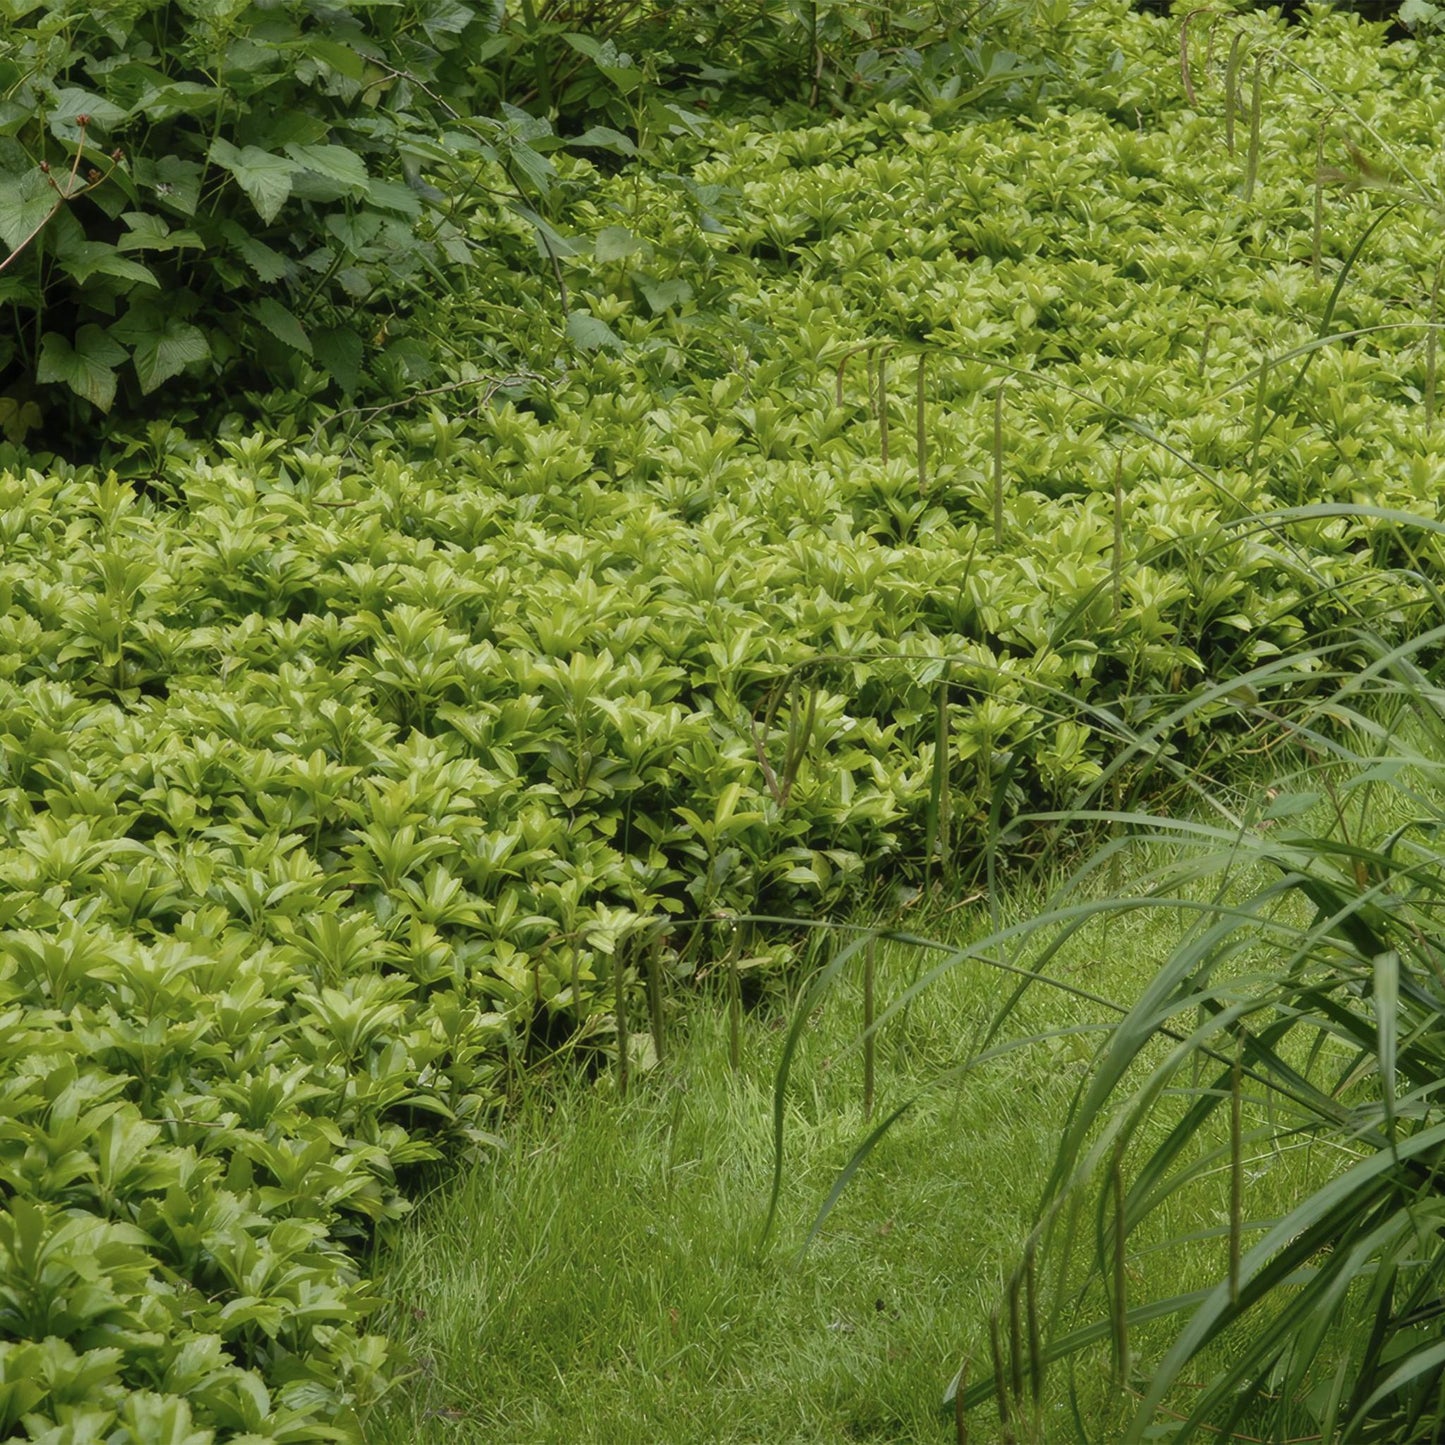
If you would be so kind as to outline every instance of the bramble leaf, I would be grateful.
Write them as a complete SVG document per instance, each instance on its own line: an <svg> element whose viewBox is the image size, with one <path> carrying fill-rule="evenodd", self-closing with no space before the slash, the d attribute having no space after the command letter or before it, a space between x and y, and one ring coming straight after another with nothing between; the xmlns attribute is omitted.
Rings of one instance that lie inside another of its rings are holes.
<svg viewBox="0 0 1445 1445"><path fill-rule="evenodd" d="M266 297L253 304L249 310L268 332L289 347L309 357L312 353L312 344L303 326L293 313L272 298Z"/></svg>
<svg viewBox="0 0 1445 1445"><path fill-rule="evenodd" d="M217 138L210 147L210 159L229 172L250 198L261 218L268 223L274 220L291 192L294 175L298 167L295 162L286 157L272 154L252 145L239 149L222 138Z"/></svg>
<svg viewBox="0 0 1445 1445"><path fill-rule="evenodd" d="M117 386L115 367L127 357L124 349L99 326L87 325L80 328L73 344L63 336L52 332L43 336L36 378L41 382L62 382L102 411L108 411L113 402Z"/></svg>

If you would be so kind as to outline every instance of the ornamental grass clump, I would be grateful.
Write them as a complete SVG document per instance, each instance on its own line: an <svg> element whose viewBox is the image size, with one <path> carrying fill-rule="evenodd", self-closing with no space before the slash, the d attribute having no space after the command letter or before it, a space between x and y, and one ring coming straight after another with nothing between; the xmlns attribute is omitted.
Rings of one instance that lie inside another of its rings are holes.
<svg viewBox="0 0 1445 1445"><path fill-rule="evenodd" d="M1076 1363L1105 1348L1131 1413L1126 1438L1188 1439L1221 1430L1266 1439L1433 1442L1445 1424L1445 1345L1441 1344L1445 1138L1445 954L1439 919L1445 888L1445 723L1430 663L1445 634L1440 628L1343 672L1311 700L1270 697L1267 685L1242 701L1272 765L1242 796L1205 786L1212 822L1129 814L1118 847L1144 850L1159 860L1150 885L1130 895L1061 904L1011 943L1015 958L1041 948L1040 981L1062 938L1137 911L1178 910L1180 939L1134 1003L1108 1031L1075 1097L1034 1226L1004 1293L1010 1311L1040 1266L1051 1275L1046 1334L1022 1349L1015 1333L1000 1346L994 1373L963 1393L966 1408L995 1393L1024 1418L1057 1387L1076 1395ZM1255 1184L1303 1150L1312 1184L1283 1208L1258 1210ZM1132 1282L1142 1261L1164 1253L1178 1292L1137 1294ZM999 1030L1030 979L994 1022Z"/></svg>

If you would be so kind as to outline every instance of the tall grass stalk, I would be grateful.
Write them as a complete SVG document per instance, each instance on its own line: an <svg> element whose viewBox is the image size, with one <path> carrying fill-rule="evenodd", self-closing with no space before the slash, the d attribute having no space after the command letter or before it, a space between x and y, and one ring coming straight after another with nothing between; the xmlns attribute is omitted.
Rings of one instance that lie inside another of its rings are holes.
<svg viewBox="0 0 1445 1445"><path fill-rule="evenodd" d="M863 1023L863 1115L865 1122L871 1122L874 1108L876 1076L875 990L876 982L877 952L876 940L870 940L864 956L862 1017Z"/></svg>
<svg viewBox="0 0 1445 1445"><path fill-rule="evenodd" d="M1423 406L1425 428L1428 432L1433 427L1436 399L1438 340L1440 310L1439 306L1442 274L1445 269L1445 261L1437 262L1431 292L1429 315L1429 329L1427 333Z"/></svg>
<svg viewBox="0 0 1445 1445"><path fill-rule="evenodd" d="M890 443L889 432L889 402L887 364L887 346L879 350L877 364L877 383L878 391L877 404L880 432L880 457L884 466L888 464Z"/></svg>
<svg viewBox="0 0 1445 1445"><path fill-rule="evenodd" d="M925 388L926 384L926 353L920 350L917 360L915 397L917 478L920 495L925 494L927 487L927 449Z"/></svg>
<svg viewBox="0 0 1445 1445"><path fill-rule="evenodd" d="M1361 623L1334 640L1254 668L1237 688L1236 717L1270 770L1219 789L1205 773L1191 776L1203 817L1144 813L1116 795L1117 782L1182 728L1207 726L1211 689L1197 690L1163 721L1139 732L1070 809L1018 819L1013 831L1093 822L1120 830L1070 872L1035 920L1004 926L945 957L873 1018L875 1033L954 967L987 964L1015 981L962 1062L937 1077L954 1086L989 1062L1064 1036L1057 1028L1030 1032L1025 1003L1040 988L1077 998L1080 985L1055 965L1067 947L1088 949L1104 925L1127 931L1153 915L1178 921L1171 945L1132 1003L1109 1003L1115 1016L1077 1088L1032 1228L990 1323L991 1374L958 1390L967 1410L995 1401L1000 1439L1014 1437L1049 1364L1110 1352L1118 1380L1144 1380L1121 1439L1146 1439L1167 1414L1178 1442L1225 1430L1259 1439L1312 1438L1419 1445L1445 1437L1445 1230L1445 925L1445 714L1431 668L1445 649L1445 625L1388 646ZM821 1209L816 1228L906 1104L868 1131ZM1321 522L1357 509L1323 503L1241 523L1266 531L1286 520ZM794 1019L815 1009L857 945L849 945L813 980ZM1305 1148L1301 1186L1273 1197L1269 1181L1288 1154ZM1136 860L1128 892L1090 893L1125 854ZM1134 1282L1151 1257L1170 1260L1168 1284L1141 1295ZM1052 1279L1051 1305L1026 1325L1033 1269ZM778 1070L774 1114L779 1139L794 1037L791 1031ZM1399 516L1401 530L1445 536L1445 523ZM1211 1214L1222 1223L1200 1230L1189 1222ZM1096 1245L1081 1249L1091 1214Z"/></svg>
<svg viewBox="0 0 1445 1445"><path fill-rule="evenodd" d="M629 1087L630 1069L630 1035L628 1018L626 981L627 963L625 950L627 946L625 942L619 940L612 958L613 965L615 1032L617 1052L617 1079L619 1096L625 1098Z"/></svg>
<svg viewBox="0 0 1445 1445"><path fill-rule="evenodd" d="M1116 463L1113 484L1114 497L1113 518L1113 536L1111 558L1111 583L1113 616L1117 624L1122 614L1124 531L1124 499L1122 479L1123 465L1123 454L1121 449L1116 455Z"/></svg>
<svg viewBox="0 0 1445 1445"><path fill-rule="evenodd" d="M1260 139L1262 112L1262 91L1263 57L1259 55L1255 61L1252 80L1250 114L1250 130L1242 197L1246 204L1252 202L1257 179L1260 154Z"/></svg>
<svg viewBox="0 0 1445 1445"><path fill-rule="evenodd" d="M1004 528L1003 430L1003 411L1006 382L1000 381L994 396L992 446L993 478L993 525L996 539L1002 539Z"/></svg>
<svg viewBox="0 0 1445 1445"><path fill-rule="evenodd" d="M1226 145L1227 152L1232 156L1235 150L1235 123L1238 95L1238 76L1242 58L1241 47L1244 36L1242 31L1236 31L1232 38L1224 78L1224 110Z"/></svg>
<svg viewBox="0 0 1445 1445"><path fill-rule="evenodd" d="M650 942L647 952L648 965L646 982L650 1024L655 1056L659 1064L666 1058L664 980L664 958L663 935L659 932Z"/></svg>

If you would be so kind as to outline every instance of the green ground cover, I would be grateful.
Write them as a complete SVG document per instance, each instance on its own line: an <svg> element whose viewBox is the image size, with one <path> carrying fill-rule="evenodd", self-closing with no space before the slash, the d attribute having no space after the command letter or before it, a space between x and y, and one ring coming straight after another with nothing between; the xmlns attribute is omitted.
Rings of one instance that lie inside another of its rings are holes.
<svg viewBox="0 0 1445 1445"><path fill-rule="evenodd" d="M365 1260L378 1228L401 1217L424 1165L490 1151L501 1107L556 1050L616 1051L618 1022L683 1012L693 978L733 947L756 996L793 976L803 930L738 920L826 917L933 872L961 891L985 873L980 841L1026 810L1129 798L1247 750L1263 681L1307 699L1318 675L1363 656L1358 624L1395 639L1431 625L1438 537L1410 516L1437 512L1445 461L1428 324L1440 255L1438 130L1445 98L1427 54L1334 16L1301 30L1241 17L1181 77L1177 24L1102 6L1051 20L1050 52L1067 61L1069 104L1015 77L973 97L927 92L822 123L786 115L657 141L647 169L555 161L575 195L559 269L571 300L565 322L547 298L554 274L513 269L536 229L492 207L466 218L485 255L467 292L436 298L432 322L471 369L423 420L351 413L315 430L278 399L271 433L229 427L205 449L160 425L114 475L9 457L0 485L0 1144L0 1426L39 1439L349 1438L389 1374ZM1316 191L1319 136L1340 184Z"/></svg>
<svg viewBox="0 0 1445 1445"><path fill-rule="evenodd" d="M989 1062L941 1089L933 1081L968 1058L991 1023L1000 997L1000 973L976 959L956 967L881 1032L876 1077L879 1117L912 1097L919 1100L873 1153L803 1255L798 1254L837 1175L867 1130L862 1105L862 973L855 967L808 1020L788 1093L786 1183L777 1238L758 1249L769 1178L775 1078L789 1011L787 999L747 1019L741 1072L729 1070L729 1019L715 1000L699 999L676 1051L619 1102L611 1076L546 1088L506 1128L506 1150L424 1202L377 1274L388 1335L407 1345L411 1374L366 1423L368 1439L622 1442L644 1438L727 1442L954 1441L954 1415L941 1407L942 1386L966 1358L987 1375L990 1319L1044 1184L1062 1118L1095 1050L1094 1026L1114 1016L1087 1000L1036 997L1012 1019L1019 1035L1076 1028ZM1054 964L1054 973L1105 997L1131 997L1183 931L1178 916L1136 917L1074 943ZM1260 1150L1251 1160L1253 1206L1277 1212L1319 1169L1298 1150ZM1097 1438L1118 1440L1137 1386L1111 1387L1101 1346L1075 1380ZM1137 1248L1139 1294L1208 1282L1218 1258ZM880 1014L920 975L918 950L885 943L877 957L876 1004ZM894 919L956 944L981 940L992 924L978 903L943 917ZM1021 891L1000 904L998 923L1018 924L1044 903L1044 894ZM1074 1438L1066 1395L1050 1398L1048 1439ZM1217 1187L1192 1200L1184 1215L1228 1205ZM974 1411L972 1439L993 1439L988 1413Z"/></svg>

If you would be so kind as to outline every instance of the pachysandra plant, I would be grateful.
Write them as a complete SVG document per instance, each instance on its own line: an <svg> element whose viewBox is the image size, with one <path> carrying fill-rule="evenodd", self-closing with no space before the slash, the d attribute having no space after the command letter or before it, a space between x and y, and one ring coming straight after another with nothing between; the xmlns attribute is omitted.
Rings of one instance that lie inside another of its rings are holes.
<svg viewBox="0 0 1445 1445"><path fill-rule="evenodd" d="M1190 115L1157 87L1178 42L1164 22L1106 7L1071 19L1049 73L1024 80L1011 61L970 101L919 60L918 89L793 130L729 123L648 142L677 180L550 152L548 183L573 187L591 239L534 266L539 225L482 193L459 192L447 218L476 260L476 293L440 291L416 317L464 358L427 413L356 409L331 423L279 392L269 433L227 426L205 453L166 422L130 439L113 475L23 464L11 440L0 487L0 1082L10 1126L0 1145L7 1204L0 1236L0 1428L40 1438L83 1405L115 1440L351 1437L388 1372L356 1246L402 1214L415 1165L489 1147L495 1115L540 1054L586 1048L641 1062L644 1015L660 1055L671 994L718 941L734 997L788 964L796 932L751 920L830 915L885 875L965 881L989 826L1068 803L1107 776L1126 796L1252 745L1230 683L1301 646L1348 648L1361 613L1390 645L1436 606L1437 537L1406 519L1436 504L1442 471L1419 281L1438 264L1438 226L1366 189L1330 194L1318 240L1332 327L1313 277L1314 91L1289 65L1263 70L1255 193L1246 206L1215 115ZM236 310L288 351L330 364L307 315L250 285L287 259L286 286L361 288L347 258L412 257L414 189L381 178L374 151L321 134L257 134L142 176L138 151L87 199L126 198L104 255L57 213L45 279L92 267L77 339L46 354L99 387L145 364L146 328L202 327L201 316L145 311L160 288L108 259L246 285ZM1326 81L1364 67L1382 96L1366 119L1409 162L1433 143L1431 93L1339 16L1317 18L1290 52ZM295 46L228 50L227 86L299 57L296 83L344 89L345 65L304 27ZM142 69L106 73L156 125L216 103L216 85ZM295 203L339 222L311 270L272 235ZM122 123L90 99L47 112L47 145ZM599 325L567 348L555 277ZM154 341L158 369L201 367L180 331ZM503 143L462 127L456 148ZM1309 694L1309 653L1291 678Z"/></svg>

